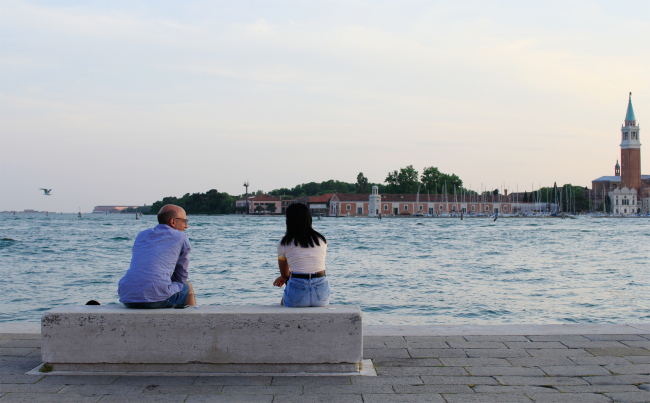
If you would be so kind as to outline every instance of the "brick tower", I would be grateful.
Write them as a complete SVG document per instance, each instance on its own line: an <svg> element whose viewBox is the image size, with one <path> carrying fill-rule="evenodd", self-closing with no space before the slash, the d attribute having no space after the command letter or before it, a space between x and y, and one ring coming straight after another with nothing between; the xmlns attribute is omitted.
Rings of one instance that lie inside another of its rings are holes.
<svg viewBox="0 0 650 403"><path fill-rule="evenodd" d="M620 145L621 149L621 186L631 189L639 190L642 184L641 177L641 168L640 149L641 145L639 136L640 128L636 123L635 117L631 101L631 92L630 94L625 121L621 129L622 135L622 141Z"/></svg>

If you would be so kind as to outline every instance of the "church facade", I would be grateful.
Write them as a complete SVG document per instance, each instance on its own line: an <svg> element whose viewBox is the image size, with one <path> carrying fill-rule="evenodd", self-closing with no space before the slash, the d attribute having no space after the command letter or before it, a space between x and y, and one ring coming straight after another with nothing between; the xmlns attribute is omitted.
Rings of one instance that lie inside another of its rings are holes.
<svg viewBox="0 0 650 403"><path fill-rule="evenodd" d="M650 175L641 175L641 159L640 126L637 124L631 100L631 92L624 123L621 128L621 160L615 164L615 176L604 176L592 181L592 191L603 203L607 195L609 198L609 212L616 215L627 215L646 214L650 213Z"/></svg>

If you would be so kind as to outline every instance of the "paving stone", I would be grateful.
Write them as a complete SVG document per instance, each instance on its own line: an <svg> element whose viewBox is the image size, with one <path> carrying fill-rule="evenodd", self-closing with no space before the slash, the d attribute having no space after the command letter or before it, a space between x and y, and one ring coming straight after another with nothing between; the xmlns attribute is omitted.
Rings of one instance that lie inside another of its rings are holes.
<svg viewBox="0 0 650 403"><path fill-rule="evenodd" d="M364 398L359 394L352 394L338 395L326 394L322 395L314 394L309 395L275 395L272 403L362 403Z"/></svg>
<svg viewBox="0 0 650 403"><path fill-rule="evenodd" d="M528 341L530 342L507 342L503 343L509 348L516 349L563 349L569 348L567 346L559 342L549 341L551 342L534 342Z"/></svg>
<svg viewBox="0 0 650 403"><path fill-rule="evenodd" d="M116 385L143 385L147 386L152 385L192 385L197 378L197 376L121 376L111 384Z"/></svg>
<svg viewBox="0 0 650 403"><path fill-rule="evenodd" d="M474 349L505 349L507 348L505 344L501 342L484 341L480 342L471 342L465 341L461 342L457 341L450 341L448 343L451 348Z"/></svg>
<svg viewBox="0 0 650 403"><path fill-rule="evenodd" d="M273 378L271 385L343 385L348 385L352 384L350 378L376 378L378 377L340 376L280 376Z"/></svg>
<svg viewBox="0 0 650 403"><path fill-rule="evenodd" d="M570 393L593 393L616 392L634 392L639 391L637 387L633 385L604 385L572 386L568 386L561 385L553 387L561 392Z"/></svg>
<svg viewBox="0 0 650 403"><path fill-rule="evenodd" d="M585 350L581 349L528 349L526 350L532 357L570 357L591 356L591 354ZM606 353L601 355L607 355Z"/></svg>
<svg viewBox="0 0 650 403"><path fill-rule="evenodd" d="M614 374L650 374L650 364L630 364L628 365L607 365L603 368L605 368Z"/></svg>
<svg viewBox="0 0 650 403"><path fill-rule="evenodd" d="M363 338L364 342L364 348L365 346L365 341L368 339L372 340L373 342L380 341L384 343L384 344L391 343L406 343L406 339L402 336L366 336Z"/></svg>
<svg viewBox="0 0 650 403"><path fill-rule="evenodd" d="M364 337L363 340L363 347L366 348L385 348L386 346L383 339L382 338L374 337ZM401 341L405 344L405 339L404 341L402 337Z"/></svg>
<svg viewBox="0 0 650 403"><path fill-rule="evenodd" d="M610 399L604 395L600 394L578 393L569 393L551 394L541 393L539 394L531 393L527 395L537 403L611 403Z"/></svg>
<svg viewBox="0 0 650 403"><path fill-rule="evenodd" d="M530 367L534 367L548 365L577 365L573 361L566 357L532 357L530 358L509 358L508 360L511 364L515 366Z"/></svg>
<svg viewBox="0 0 650 403"><path fill-rule="evenodd" d="M389 385L330 385L326 386L304 386L304 394L355 394L372 393L376 394L381 393L394 393L393 386Z"/></svg>
<svg viewBox="0 0 650 403"><path fill-rule="evenodd" d="M41 353L40 349L33 349L35 350L26 356L27 357L37 358L40 359L41 357Z"/></svg>
<svg viewBox="0 0 650 403"><path fill-rule="evenodd" d="M155 394L157 395L174 394L209 395L215 395L220 394L225 386L217 385L200 385L196 386L192 385L152 385L146 387L142 393L148 395ZM246 387L245 385L240 387Z"/></svg>
<svg viewBox="0 0 650 403"><path fill-rule="evenodd" d="M18 384L23 383L28 384L32 384L37 382L43 378L43 376L39 376L19 374L0 374L0 384L9 383Z"/></svg>
<svg viewBox="0 0 650 403"><path fill-rule="evenodd" d="M528 393L532 392L541 393L560 393L557 389L549 387L537 386L505 386L477 385L472 388L477 393L485 394L490 393L500 394L505 393Z"/></svg>
<svg viewBox="0 0 650 403"><path fill-rule="evenodd" d="M474 376L492 376L499 375L522 376L543 376L546 374L538 368L526 367L516 367L512 366L504 367L490 366L492 367L469 367L465 368L470 374Z"/></svg>
<svg viewBox="0 0 650 403"><path fill-rule="evenodd" d="M506 359L500 358L441 358L440 361L446 366L455 366L470 367L477 366L475 367L490 366L510 366L511 364Z"/></svg>
<svg viewBox="0 0 650 403"><path fill-rule="evenodd" d="M644 341L622 341L621 343L627 346L632 347L639 347L644 348L650 350L650 340L646 340Z"/></svg>
<svg viewBox="0 0 650 403"><path fill-rule="evenodd" d="M625 356L621 358L623 358L635 364L650 364L650 356Z"/></svg>
<svg viewBox="0 0 650 403"><path fill-rule="evenodd" d="M486 376L480 377L482 376L422 376L423 384L440 385L499 385L495 378Z"/></svg>
<svg viewBox="0 0 650 403"><path fill-rule="evenodd" d="M461 336L404 336L405 340L408 342L448 342L453 341L462 342L467 341Z"/></svg>
<svg viewBox="0 0 650 403"><path fill-rule="evenodd" d="M592 335L584 335L584 337L589 339L593 341L609 341L607 340L616 341L643 341L647 339L639 335L634 335L626 334L620 335L604 334L594 334Z"/></svg>
<svg viewBox="0 0 650 403"><path fill-rule="evenodd" d="M468 341L478 341L476 342L484 341L507 342L526 342L531 341L524 336L514 335L475 335L473 336L462 336Z"/></svg>
<svg viewBox="0 0 650 403"><path fill-rule="evenodd" d="M608 375L612 374L608 370L600 366L595 366L581 365L575 366L543 366L539 368L550 376L581 376Z"/></svg>
<svg viewBox="0 0 650 403"><path fill-rule="evenodd" d="M380 376L393 376L430 375L453 376L465 376L470 374L462 367L377 367L376 370Z"/></svg>
<svg viewBox="0 0 650 403"><path fill-rule="evenodd" d="M0 356L18 356L16 357L26 356L30 354L31 352L35 351L35 348L10 347L0 347Z"/></svg>
<svg viewBox="0 0 650 403"><path fill-rule="evenodd" d="M2 403L82 403L94 403L98 401L103 397L102 395L88 396L81 395L61 394L37 393L9 393L0 399ZM119 402L125 402L121 398Z"/></svg>
<svg viewBox="0 0 650 403"><path fill-rule="evenodd" d="M237 394L241 395L248 394L254 395L295 394L300 394L304 391L302 386L257 386L253 385L249 386L227 385L222 388L222 394ZM335 386L327 386L331 388Z"/></svg>
<svg viewBox="0 0 650 403"><path fill-rule="evenodd" d="M0 374L22 374L35 368L41 364L40 358L12 357L3 357L0 361Z"/></svg>
<svg viewBox="0 0 650 403"><path fill-rule="evenodd" d="M211 403L215 402L234 403L270 403L274 400L274 395L191 395L183 402L190 403ZM104 403L103 399L100 403Z"/></svg>
<svg viewBox="0 0 650 403"><path fill-rule="evenodd" d="M40 339L34 340L27 339L25 340L8 340L0 347L7 348L5 347L27 348L40 348L41 346L41 341Z"/></svg>
<svg viewBox="0 0 650 403"><path fill-rule="evenodd" d="M622 357L631 356L650 356L650 350L644 348L632 347L626 347L622 348L592 348L586 349L588 352L596 356L624 356Z"/></svg>
<svg viewBox="0 0 650 403"><path fill-rule="evenodd" d="M409 359L396 359L384 361L385 360L373 360L374 366L387 366L398 367L409 366L407 367L421 366L425 367L430 366L443 366L441 360L434 358L430 358L420 359L413 358Z"/></svg>
<svg viewBox="0 0 650 403"><path fill-rule="evenodd" d="M591 341L587 337L580 335L539 335L535 336L525 336L532 341L557 341L561 342L566 341Z"/></svg>
<svg viewBox="0 0 650 403"><path fill-rule="evenodd" d="M622 357L602 356L595 357L572 357L569 359L579 365L630 365L631 362Z"/></svg>
<svg viewBox="0 0 650 403"><path fill-rule="evenodd" d="M411 357L416 358L441 358L448 357L463 358L468 357L464 350L460 349L415 349L409 348L408 351Z"/></svg>
<svg viewBox="0 0 650 403"><path fill-rule="evenodd" d="M405 358L410 358L409 351L405 348L364 348L363 353L363 359L389 359L398 358L396 359Z"/></svg>
<svg viewBox="0 0 650 403"><path fill-rule="evenodd" d="M605 395L612 399L614 402L629 403L646 402L650 402L650 392L639 391L637 392L625 392L609 393L605 393Z"/></svg>
<svg viewBox="0 0 650 403"><path fill-rule="evenodd" d="M614 375L612 376L601 376L589 377L583 378L593 385L620 384L629 384L629 385L646 383L650 382L650 375Z"/></svg>
<svg viewBox="0 0 650 403"><path fill-rule="evenodd" d="M586 348L584 349L591 348L624 348L628 346L620 342L616 341L592 341L590 340L585 342L579 341L565 341L561 343L565 345L570 348Z"/></svg>
<svg viewBox="0 0 650 403"><path fill-rule="evenodd" d="M407 345L408 348L418 348L439 349L447 349L451 348L449 344L441 341L442 342L408 342Z"/></svg>
<svg viewBox="0 0 650 403"><path fill-rule="evenodd" d="M469 386L465 385L394 385L393 388L395 391L395 393L402 394L430 394L453 393L468 393L473 394L474 392Z"/></svg>
<svg viewBox="0 0 650 403"><path fill-rule="evenodd" d="M362 376L354 376L350 378L353 385L396 385L401 384L414 385L423 384L422 379L418 376L400 376L396 377L392 376L378 376L374 377Z"/></svg>
<svg viewBox="0 0 650 403"><path fill-rule="evenodd" d="M104 395L100 401L102 403L178 403L185 402L188 395L173 394L169 395L151 395L134 394L130 395Z"/></svg>
<svg viewBox="0 0 650 403"><path fill-rule="evenodd" d="M589 383L582 378L572 377L533 377L511 376L495 376L499 383L503 385L528 385L543 386L566 385L588 385Z"/></svg>
<svg viewBox="0 0 650 403"><path fill-rule="evenodd" d="M532 403L533 401L525 395L521 394L501 394L497 395L493 394L476 394L472 395L466 394L462 395L444 394L443 395L447 403Z"/></svg>
<svg viewBox="0 0 650 403"><path fill-rule="evenodd" d="M119 378L118 376L102 375L48 375L38 383L41 384L72 385L73 384L100 385L109 385Z"/></svg>
<svg viewBox="0 0 650 403"><path fill-rule="evenodd" d="M64 393L68 394L87 395L107 395L136 394L142 393L145 387L141 385L138 386L134 385L129 386L115 385L67 385L57 393L63 394Z"/></svg>
<svg viewBox="0 0 650 403"><path fill-rule="evenodd" d="M64 388L66 385L51 385L36 383L38 384L0 384L0 393L55 393Z"/></svg>
<svg viewBox="0 0 650 403"><path fill-rule="evenodd" d="M473 358L502 358L525 357L530 357L527 350L521 349L467 349L466 352L468 357ZM548 350L551 351L557 351L555 350Z"/></svg>
<svg viewBox="0 0 650 403"><path fill-rule="evenodd" d="M442 398L440 394L392 394L394 395L386 394L363 394L363 399L364 403L446 403L446 401Z"/></svg>
<svg viewBox="0 0 650 403"><path fill-rule="evenodd" d="M264 385L268 386L272 384L273 377L269 376L200 376L194 381L193 385L197 386L202 385ZM276 377L279 379L284 377ZM285 377L289 378L293 377Z"/></svg>

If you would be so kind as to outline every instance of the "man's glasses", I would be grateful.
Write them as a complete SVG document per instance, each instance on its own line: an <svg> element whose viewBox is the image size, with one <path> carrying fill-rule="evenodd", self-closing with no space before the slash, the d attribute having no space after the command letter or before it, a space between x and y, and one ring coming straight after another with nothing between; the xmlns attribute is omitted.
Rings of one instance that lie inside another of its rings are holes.
<svg viewBox="0 0 650 403"><path fill-rule="evenodd" d="M176 218L172 218L176 220L180 220L184 221L185 224L188 224L188 220L186 219L175 217Z"/></svg>

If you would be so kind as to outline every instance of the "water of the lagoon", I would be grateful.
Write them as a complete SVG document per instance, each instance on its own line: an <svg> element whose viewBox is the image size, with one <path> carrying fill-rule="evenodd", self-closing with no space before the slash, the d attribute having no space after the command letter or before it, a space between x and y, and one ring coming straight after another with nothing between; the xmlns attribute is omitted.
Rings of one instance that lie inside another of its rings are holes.
<svg viewBox="0 0 650 403"><path fill-rule="evenodd" d="M495 222L488 218L455 219L445 218L325 218L314 222L314 227L328 238L327 270L332 290L331 304L360 304L366 324L388 324L621 323L647 322L650 317L650 219L613 219L501 218ZM118 304L117 283L129 265L132 244L139 231L155 225L156 216L144 216L138 221L134 215L77 215L0 214L0 289L3 300L0 321L38 321L44 311L61 304L82 304L93 298L104 304ZM191 243L190 280L194 284L199 305L279 304L282 291L272 286L273 279L278 276L276 246L284 231L283 217L190 216L188 233Z"/></svg>

